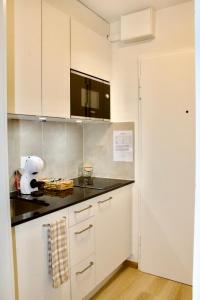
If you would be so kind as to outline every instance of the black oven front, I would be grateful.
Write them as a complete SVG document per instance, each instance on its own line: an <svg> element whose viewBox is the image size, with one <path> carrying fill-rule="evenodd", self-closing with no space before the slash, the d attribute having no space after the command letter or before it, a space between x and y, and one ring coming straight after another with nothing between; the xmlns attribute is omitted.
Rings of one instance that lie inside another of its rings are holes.
<svg viewBox="0 0 200 300"><path fill-rule="evenodd" d="M110 120L110 83L106 81L78 72L74 70L71 70L70 79L70 99L71 113L71 117L80 117L94 119Z"/></svg>

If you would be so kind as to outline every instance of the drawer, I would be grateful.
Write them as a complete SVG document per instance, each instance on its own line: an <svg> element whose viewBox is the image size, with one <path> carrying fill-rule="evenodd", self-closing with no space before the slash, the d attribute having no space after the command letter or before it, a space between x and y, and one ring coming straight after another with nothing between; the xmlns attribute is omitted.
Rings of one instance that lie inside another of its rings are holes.
<svg viewBox="0 0 200 300"><path fill-rule="evenodd" d="M70 228L69 235L70 233L69 241L70 239L70 262L71 266L72 266L76 264L90 256L94 252L95 248L95 230L94 217L91 218L85 221Z"/></svg>
<svg viewBox="0 0 200 300"><path fill-rule="evenodd" d="M88 200L76 205L70 207L69 210L69 226L72 226L81 222L93 216L94 214L94 201Z"/></svg>
<svg viewBox="0 0 200 300"><path fill-rule="evenodd" d="M95 256L93 255L88 258L71 269L71 285L72 291L71 289L72 296L72 300L80 300L82 299L94 289L95 285Z"/></svg>

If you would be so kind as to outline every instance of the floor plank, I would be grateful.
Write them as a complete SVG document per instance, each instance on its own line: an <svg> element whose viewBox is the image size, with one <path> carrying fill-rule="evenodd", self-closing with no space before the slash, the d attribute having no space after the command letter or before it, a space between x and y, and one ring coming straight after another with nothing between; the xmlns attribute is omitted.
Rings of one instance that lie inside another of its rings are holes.
<svg viewBox="0 0 200 300"><path fill-rule="evenodd" d="M91 300L192 300L192 287L173 281L147 274L135 269L130 267L126 267L116 274L108 284L103 287Z"/></svg>

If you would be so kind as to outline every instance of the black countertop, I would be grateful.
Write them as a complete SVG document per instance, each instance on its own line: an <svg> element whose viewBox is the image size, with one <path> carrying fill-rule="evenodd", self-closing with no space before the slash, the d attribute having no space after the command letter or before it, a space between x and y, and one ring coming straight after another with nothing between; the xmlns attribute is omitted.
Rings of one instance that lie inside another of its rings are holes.
<svg viewBox="0 0 200 300"><path fill-rule="evenodd" d="M29 221L45 215L56 211L76 204L95 197L106 193L116 189L130 184L135 182L132 180L122 180L118 179L98 178L93 178L93 185L90 186L93 188L81 187L75 187L69 190L58 192L48 191L50 192L45 191L44 195L39 197L25 196L18 196L17 193L13 193L11 197L11 219L12 227ZM75 186L80 183L78 179L74 179Z"/></svg>

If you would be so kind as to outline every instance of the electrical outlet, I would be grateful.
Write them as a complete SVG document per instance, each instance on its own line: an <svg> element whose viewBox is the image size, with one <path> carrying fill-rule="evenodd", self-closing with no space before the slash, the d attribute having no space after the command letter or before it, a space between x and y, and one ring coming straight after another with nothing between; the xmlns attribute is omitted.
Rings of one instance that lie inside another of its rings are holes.
<svg viewBox="0 0 200 300"><path fill-rule="evenodd" d="M24 169L26 160L27 158L27 156L21 156L21 160L20 167L22 169Z"/></svg>

